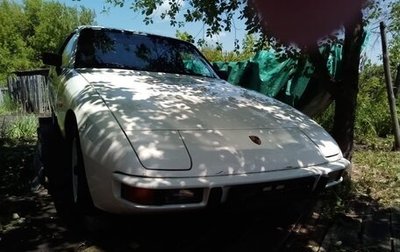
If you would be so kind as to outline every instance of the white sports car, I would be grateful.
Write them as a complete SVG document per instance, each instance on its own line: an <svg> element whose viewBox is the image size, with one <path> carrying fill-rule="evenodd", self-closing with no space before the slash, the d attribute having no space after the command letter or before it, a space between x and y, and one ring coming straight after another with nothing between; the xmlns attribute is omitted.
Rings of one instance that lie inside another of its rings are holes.
<svg viewBox="0 0 400 252"><path fill-rule="evenodd" d="M101 27L85 26L77 29L71 34L58 54L44 53L43 62L52 66L49 76L52 92L53 127L59 130L63 144L66 148L51 167L47 167L52 191L55 195L64 195L60 201L65 208L80 212L95 208L117 214L201 209L209 206L251 197L281 194L310 193L341 183L343 173L350 165L330 135L314 121L290 106L256 92L232 85L220 78L199 51L192 44L172 38Z"/></svg>

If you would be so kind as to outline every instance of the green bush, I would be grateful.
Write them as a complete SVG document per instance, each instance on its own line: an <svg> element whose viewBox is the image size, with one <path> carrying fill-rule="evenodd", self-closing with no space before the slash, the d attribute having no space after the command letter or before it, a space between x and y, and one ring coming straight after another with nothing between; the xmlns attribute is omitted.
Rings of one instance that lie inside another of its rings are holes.
<svg viewBox="0 0 400 252"><path fill-rule="evenodd" d="M360 141L375 137L385 137L392 133L391 118L388 104L387 93L384 78L383 67L375 65L367 65L366 67L360 76L360 89L358 97L358 105L356 117L356 126L355 124L356 139Z"/></svg>
<svg viewBox="0 0 400 252"><path fill-rule="evenodd" d="M386 137L392 133L392 126L390 112L388 104L387 94L384 79L383 67L375 65L367 65L360 75L359 86L360 87L358 97L356 113L355 130L355 140L360 143L368 144L373 142L377 138ZM314 119L327 130L330 131L333 125L334 107L334 103L332 103L330 107L321 115L318 116Z"/></svg>

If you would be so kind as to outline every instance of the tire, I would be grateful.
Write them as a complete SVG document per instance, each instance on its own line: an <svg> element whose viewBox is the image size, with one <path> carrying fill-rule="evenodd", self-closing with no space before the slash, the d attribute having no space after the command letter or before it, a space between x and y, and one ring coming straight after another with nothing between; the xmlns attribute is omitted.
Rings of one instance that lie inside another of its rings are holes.
<svg viewBox="0 0 400 252"><path fill-rule="evenodd" d="M75 124L71 133L72 135L68 141L67 145L69 152L68 160L70 176L71 188L72 209L78 214L90 214L94 212L94 207L88 186L86 174L84 166L79 136L78 131Z"/></svg>
<svg viewBox="0 0 400 252"><path fill-rule="evenodd" d="M72 228L79 228L84 218L95 213L95 209L90 194L87 182L81 149L79 135L75 120L66 127L66 137L56 149L59 154L57 155L58 161L52 168L52 175L49 181L53 199L58 215L64 220L66 224Z"/></svg>

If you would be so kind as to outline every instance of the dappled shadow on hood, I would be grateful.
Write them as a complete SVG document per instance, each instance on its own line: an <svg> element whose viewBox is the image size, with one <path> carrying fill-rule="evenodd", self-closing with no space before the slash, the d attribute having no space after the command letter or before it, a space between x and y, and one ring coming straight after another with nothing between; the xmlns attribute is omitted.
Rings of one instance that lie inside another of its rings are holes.
<svg viewBox="0 0 400 252"><path fill-rule="evenodd" d="M305 118L299 114L293 113L292 108L282 103L255 92L237 87L218 79L196 77L184 75L118 70L107 70L83 71L79 70L82 75L98 93L113 112L117 114L122 123L130 124L128 130L142 130L149 129L154 130L171 129L200 129L204 130L221 129L264 128L277 127L288 127L305 123ZM79 101L83 104L88 99ZM83 94L89 90L82 89Z"/></svg>

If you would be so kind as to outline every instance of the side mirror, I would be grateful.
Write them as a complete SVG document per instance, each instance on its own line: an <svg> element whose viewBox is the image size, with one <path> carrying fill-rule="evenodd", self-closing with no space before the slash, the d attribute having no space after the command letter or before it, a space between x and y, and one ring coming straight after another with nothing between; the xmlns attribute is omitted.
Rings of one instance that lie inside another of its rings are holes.
<svg viewBox="0 0 400 252"><path fill-rule="evenodd" d="M46 53L42 53L42 62L47 65L51 65L53 66L60 67L62 62L62 59L60 55L52 53L50 53L44 52Z"/></svg>

